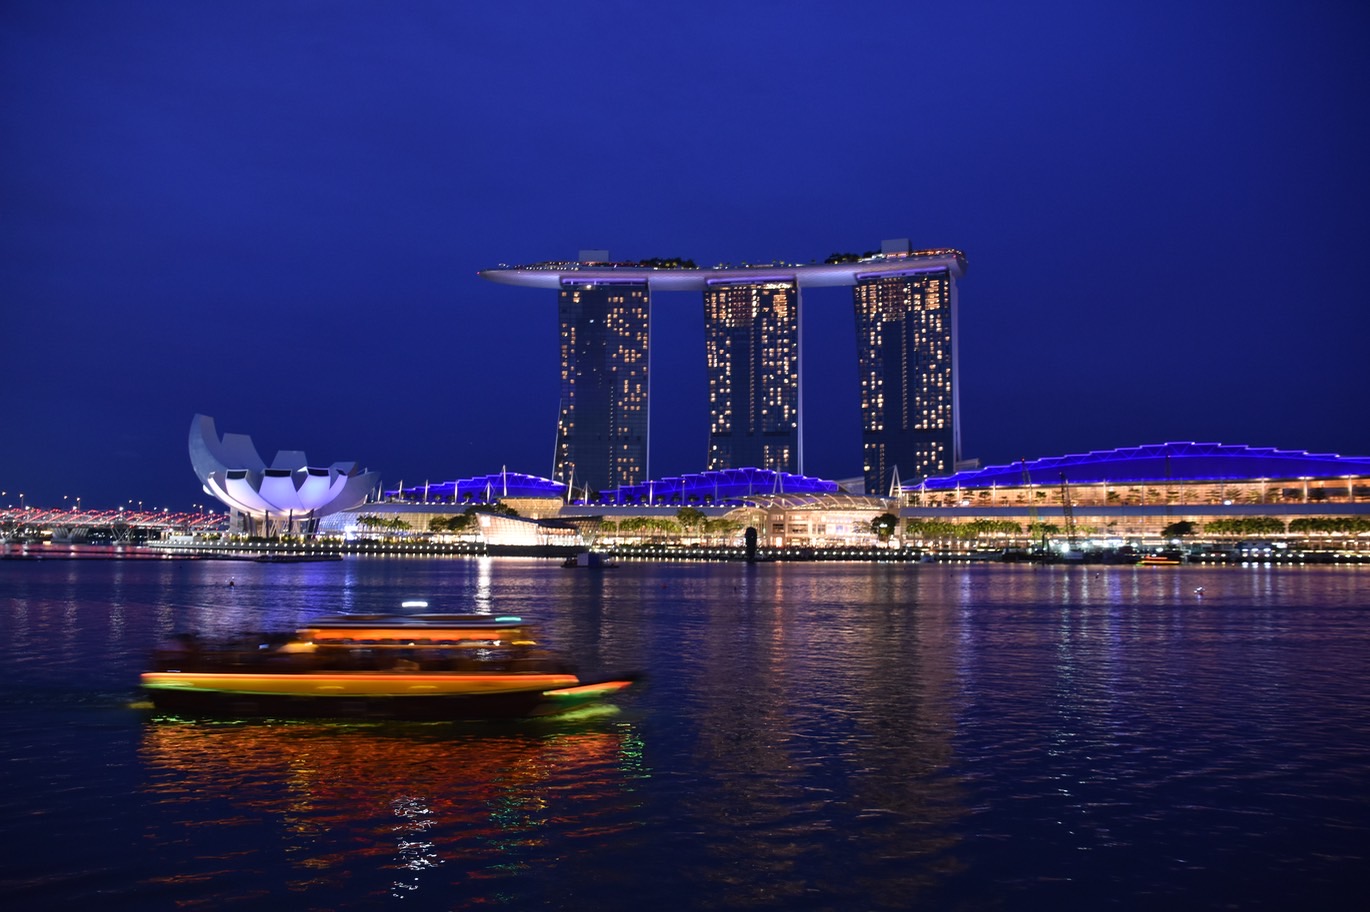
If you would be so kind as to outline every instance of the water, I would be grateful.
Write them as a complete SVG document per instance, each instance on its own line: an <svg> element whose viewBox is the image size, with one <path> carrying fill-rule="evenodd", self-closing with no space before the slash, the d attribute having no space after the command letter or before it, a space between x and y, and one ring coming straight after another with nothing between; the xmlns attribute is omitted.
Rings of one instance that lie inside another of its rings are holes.
<svg viewBox="0 0 1370 912"><path fill-rule="evenodd" d="M9 908L183 909L415 909L1130 909L1358 907L1370 884L1370 610L1366 569L801 565L631 564L599 573L521 559L357 559L318 564L92 561L0 562L0 678L4 743L0 751L0 896ZM483 607L540 618L546 639L588 666L649 671L648 683L607 709L569 720L474 724L196 723L147 721L128 706L145 653L167 633L288 627L317 613L386 611L415 596L444 611Z"/></svg>

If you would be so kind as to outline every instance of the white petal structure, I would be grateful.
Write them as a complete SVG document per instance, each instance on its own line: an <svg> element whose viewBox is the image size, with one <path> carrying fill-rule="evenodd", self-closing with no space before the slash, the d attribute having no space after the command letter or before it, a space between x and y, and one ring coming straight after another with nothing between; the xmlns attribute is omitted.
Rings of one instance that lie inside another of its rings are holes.
<svg viewBox="0 0 1370 912"><path fill-rule="evenodd" d="M378 481L376 473L362 471L355 462L336 462L326 467L310 466L303 451L279 451L268 468L247 435L231 434L219 436L212 417L197 414L192 420L189 436L189 454L195 471L207 493L236 510L259 520L273 522L290 519L319 518L360 505Z"/></svg>

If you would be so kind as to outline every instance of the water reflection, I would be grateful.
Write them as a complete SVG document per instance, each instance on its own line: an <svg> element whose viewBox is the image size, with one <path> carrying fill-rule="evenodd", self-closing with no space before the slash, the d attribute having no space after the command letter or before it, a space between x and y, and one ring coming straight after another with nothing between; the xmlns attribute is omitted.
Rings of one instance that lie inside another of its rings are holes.
<svg viewBox="0 0 1370 912"><path fill-rule="evenodd" d="M634 789L642 775L640 738L631 724L603 713L587 721L479 728L444 725L245 724L157 722L146 725L139 752L147 775L140 791L163 812L145 837L159 852L193 854L167 862L178 878L160 885L173 891L211 876L229 858L241 877L285 861L290 889L356 887L401 897L422 889L449 890L518 874L557 840L601 843L634 827ZM182 833L187 826L198 831L190 843Z"/></svg>
<svg viewBox="0 0 1370 912"><path fill-rule="evenodd" d="M669 609L674 613L680 725L693 735L685 768L707 771L707 781L683 784L675 812L691 839L681 852L685 881L709 881L716 902L726 909L801 906L817 894L849 907L900 908L915 902L949 872L959 869L957 822L968 813L959 779L947 773L954 760L955 717L963 702L958 680L955 612L924 596L921 577L902 567L886 573L833 567L824 576L784 567L744 568L688 589Z"/></svg>
<svg viewBox="0 0 1370 912"><path fill-rule="evenodd" d="M1318 568L631 565L598 575L564 570L552 562L378 559L311 566L141 562L7 566L0 616L9 781L0 826L13 870L27 870L25 908L64 908L119 894L129 909L337 908L405 900L407 908L787 909L1275 907L1312 904L1364 882L1370 801L1370 619L1364 570ZM623 698L622 713L559 726L144 725L126 707L148 649L172 631L283 627L344 605L361 612L390 610L404 597L429 596L437 610L457 610L475 600L541 621L547 643L586 665L646 669L649 681Z"/></svg>

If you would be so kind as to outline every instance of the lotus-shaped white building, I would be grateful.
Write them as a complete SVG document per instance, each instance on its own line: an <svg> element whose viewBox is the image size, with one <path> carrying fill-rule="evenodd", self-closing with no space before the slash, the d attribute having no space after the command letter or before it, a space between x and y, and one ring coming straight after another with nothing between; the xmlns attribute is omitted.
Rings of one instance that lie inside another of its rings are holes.
<svg viewBox="0 0 1370 912"><path fill-rule="evenodd" d="M189 452L192 465L206 492L249 521L246 531L270 535L274 531L302 530L313 527L319 518L360 505L378 482L378 474L361 470L356 462L336 462L326 467L310 466L303 451L279 450L268 468L249 436L241 434L218 435L213 417L197 415L192 420L189 435Z"/></svg>

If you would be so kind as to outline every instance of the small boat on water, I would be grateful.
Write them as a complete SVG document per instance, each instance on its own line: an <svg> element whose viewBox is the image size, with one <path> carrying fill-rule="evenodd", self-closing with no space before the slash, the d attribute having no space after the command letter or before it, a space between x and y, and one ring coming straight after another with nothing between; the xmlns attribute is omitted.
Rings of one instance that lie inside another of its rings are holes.
<svg viewBox="0 0 1370 912"><path fill-rule="evenodd" d="M632 685L638 674L580 678L570 663L538 646L532 625L518 616L426 614L398 615L342 615L317 618L292 633L250 635L229 641L207 642L193 635L182 635L153 653L152 668L141 675L141 689L155 710L173 713L263 717L355 717L446 720L553 715L608 697Z"/></svg>
<svg viewBox="0 0 1370 912"><path fill-rule="evenodd" d="M258 563L294 563L340 561L343 559L341 554L326 553L310 554L292 554L269 553L249 556L245 559Z"/></svg>
<svg viewBox="0 0 1370 912"><path fill-rule="evenodd" d="M1183 563L1183 559L1180 555L1167 553L1151 553L1141 557L1137 564L1144 566L1177 566Z"/></svg>
<svg viewBox="0 0 1370 912"><path fill-rule="evenodd" d="M617 567L617 563L596 552L583 551L568 557L564 560L562 566L566 568L611 569Z"/></svg>

